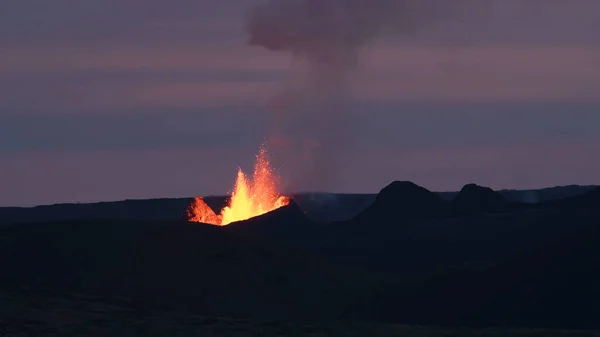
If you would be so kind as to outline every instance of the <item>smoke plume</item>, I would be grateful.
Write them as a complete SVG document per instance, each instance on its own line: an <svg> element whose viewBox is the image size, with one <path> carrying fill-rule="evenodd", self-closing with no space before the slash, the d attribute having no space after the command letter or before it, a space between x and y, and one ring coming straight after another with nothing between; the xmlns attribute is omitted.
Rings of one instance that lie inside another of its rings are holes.
<svg viewBox="0 0 600 337"><path fill-rule="evenodd" d="M340 153L348 154L354 142L353 134L358 125L352 114L352 102L349 88L354 70L358 67L361 49L386 29L410 30L416 12L408 0L270 0L251 9L246 22L250 44L263 47L275 52L290 52L297 75L271 102L273 117L270 143L279 146L278 158L286 157L286 169L293 177L289 188L297 190L321 190L335 188L336 179L341 170Z"/></svg>

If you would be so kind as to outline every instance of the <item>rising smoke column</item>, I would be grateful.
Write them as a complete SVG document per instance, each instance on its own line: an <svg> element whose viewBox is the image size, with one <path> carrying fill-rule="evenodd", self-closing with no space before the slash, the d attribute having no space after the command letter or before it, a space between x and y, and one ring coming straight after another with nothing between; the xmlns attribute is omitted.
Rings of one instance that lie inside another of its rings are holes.
<svg viewBox="0 0 600 337"><path fill-rule="evenodd" d="M357 126L352 119L350 87L353 72L357 67L361 49L391 23L397 29L409 21L411 11L406 0L270 0L251 9L247 19L247 28L250 44L264 47L272 51L290 52L294 66L300 70L298 77L294 78L288 86L274 98L271 106L274 112L271 139L271 143L283 145L283 153L288 159L293 158L297 161L287 161L287 167L295 169L291 189L318 190L334 188L335 180L341 169L339 154L343 151L347 152L352 143L353 127Z"/></svg>

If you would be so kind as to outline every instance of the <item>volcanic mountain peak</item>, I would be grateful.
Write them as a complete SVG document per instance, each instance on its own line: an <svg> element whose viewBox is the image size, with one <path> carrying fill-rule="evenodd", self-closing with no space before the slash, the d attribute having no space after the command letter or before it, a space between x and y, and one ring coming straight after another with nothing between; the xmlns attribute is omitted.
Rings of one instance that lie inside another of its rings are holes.
<svg viewBox="0 0 600 337"><path fill-rule="evenodd" d="M481 186L474 183L470 183L465 185L464 185L460 192L482 191L489 191L493 192L493 189L490 188L485 186Z"/></svg>
<svg viewBox="0 0 600 337"><path fill-rule="evenodd" d="M408 181L394 181L380 191L376 199L375 203L393 204L397 207L409 205L415 206L419 205L419 206L427 204L441 204L442 200L440 197L425 188Z"/></svg>
<svg viewBox="0 0 600 337"><path fill-rule="evenodd" d="M452 202L455 212L462 213L498 212L505 210L509 202L499 193L488 187L485 187L474 184L466 184L461 190L454 200Z"/></svg>
<svg viewBox="0 0 600 337"><path fill-rule="evenodd" d="M382 189L372 204L354 219L360 222L367 222L382 223L396 222L399 220L411 220L421 218L427 218L436 217L442 215L444 211L444 201L436 194L426 189L411 182L405 181L395 181Z"/></svg>
<svg viewBox="0 0 600 337"><path fill-rule="evenodd" d="M289 237L300 237L304 234L312 233L320 227L315 223L309 219L294 200L290 199L289 204L272 211L256 217L251 218L247 220L232 223L224 229L258 235L273 236L278 238Z"/></svg>

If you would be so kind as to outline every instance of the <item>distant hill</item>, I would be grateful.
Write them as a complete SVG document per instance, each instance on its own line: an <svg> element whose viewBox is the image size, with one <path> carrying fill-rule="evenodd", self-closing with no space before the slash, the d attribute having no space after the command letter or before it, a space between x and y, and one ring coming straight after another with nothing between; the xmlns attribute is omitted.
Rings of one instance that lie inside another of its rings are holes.
<svg viewBox="0 0 600 337"><path fill-rule="evenodd" d="M178 199L164 199L130 200L107 202L46 205L34 207L18 207L0 208L0 223L29 223L47 221L81 220L108 219L153 220L159 221L164 220L178 220L192 200L192 198L180 198Z"/></svg>
<svg viewBox="0 0 600 337"><path fill-rule="evenodd" d="M564 186L559 186L537 189L525 190L505 189L496 191L509 201L513 202L532 203L539 203L578 196L592 190L599 186L595 185L568 185ZM448 200L452 200L457 196L459 192L438 192L443 199Z"/></svg>
<svg viewBox="0 0 600 337"><path fill-rule="evenodd" d="M348 223L357 226L370 230L389 224L395 226L399 226L414 219L418 219L442 217L446 214L445 204L440 196L426 189L411 182L403 181L395 181L382 189L375 199L373 203L355 217Z"/></svg>
<svg viewBox="0 0 600 337"><path fill-rule="evenodd" d="M490 188L481 186L474 184L468 184L463 187L459 193L451 202L451 208L453 213L462 215L486 213L500 213L508 211L510 207L509 202L501 193L494 191Z"/></svg>

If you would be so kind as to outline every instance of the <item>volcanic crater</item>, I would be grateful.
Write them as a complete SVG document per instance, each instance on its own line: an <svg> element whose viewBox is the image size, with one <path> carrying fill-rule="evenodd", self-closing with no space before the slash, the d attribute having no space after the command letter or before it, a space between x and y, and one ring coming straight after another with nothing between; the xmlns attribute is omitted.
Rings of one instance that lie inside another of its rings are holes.
<svg viewBox="0 0 600 337"><path fill-rule="evenodd" d="M266 146L262 145L260 149L255 161L253 174L250 178L241 169L238 169L237 178L234 187L226 204L218 214L208 205L202 197L195 197L188 207L185 213L186 220L192 222L196 222L222 226L256 217L270 212L287 205L290 203L290 197L282 195L278 190L279 177L271 167Z"/></svg>

